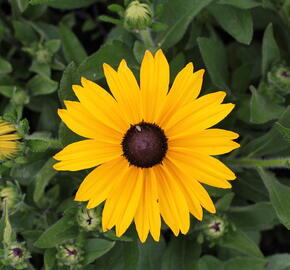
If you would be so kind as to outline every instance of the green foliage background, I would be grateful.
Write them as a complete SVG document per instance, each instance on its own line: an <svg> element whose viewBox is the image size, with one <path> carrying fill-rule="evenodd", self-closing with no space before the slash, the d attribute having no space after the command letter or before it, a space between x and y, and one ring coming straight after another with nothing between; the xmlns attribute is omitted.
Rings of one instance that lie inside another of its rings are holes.
<svg viewBox="0 0 290 270"><path fill-rule="evenodd" d="M14 159L1 162L1 190L10 185L15 191L13 208L6 207L0 190L2 218L0 224L1 259L0 269L14 269L7 255L8 246L17 240L24 243L31 256L24 268L40 270L74 269L143 270L208 270L290 270L290 181L289 177L290 157L290 85L289 78L290 52L290 1L285 0L162 0L147 2L153 11L153 22L145 30L137 31L124 26L124 10L130 1L62 0L0 0L0 108L2 118L15 124L22 137L21 150ZM222 190L206 187L215 201L219 216L226 220L227 230L221 237L212 238L205 233L204 224L192 219L190 232L185 236L175 237L164 225L161 240L158 244L149 238L145 244L140 244L133 225L122 239L115 238L113 231L105 234L98 229L88 232L83 230L77 221L78 210L81 206L72 199L78 186L88 171L72 172L57 172L52 169L52 155L64 146L79 139L61 123L56 113L64 99L76 100L70 86L80 83L80 77L84 76L105 86L102 63L106 62L115 67L124 57L137 76L140 62L146 48L155 51L161 46L171 64L171 80L186 63L193 61L197 69L205 67L207 71L202 94L219 90L227 90L228 100L236 104L236 109L220 126L240 133L241 148L220 158L239 175L231 190ZM59 251L62 243L70 243L78 248L81 255L77 264L61 265ZM280 76L283 69L289 77Z"/></svg>

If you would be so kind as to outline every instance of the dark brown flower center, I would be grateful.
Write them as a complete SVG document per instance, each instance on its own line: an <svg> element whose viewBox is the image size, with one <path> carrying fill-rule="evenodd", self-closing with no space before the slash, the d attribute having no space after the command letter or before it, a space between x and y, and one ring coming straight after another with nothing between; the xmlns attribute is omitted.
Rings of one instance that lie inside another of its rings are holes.
<svg viewBox="0 0 290 270"><path fill-rule="evenodd" d="M160 127L155 124L142 122L133 126L128 130L124 136L122 143L123 152L130 164L142 168L149 168L157 164L160 164L165 156L168 148L167 139L164 132Z"/></svg>
<svg viewBox="0 0 290 270"><path fill-rule="evenodd" d="M17 257L21 258L23 256L23 252L21 248L13 248L12 251L12 253L14 257Z"/></svg>

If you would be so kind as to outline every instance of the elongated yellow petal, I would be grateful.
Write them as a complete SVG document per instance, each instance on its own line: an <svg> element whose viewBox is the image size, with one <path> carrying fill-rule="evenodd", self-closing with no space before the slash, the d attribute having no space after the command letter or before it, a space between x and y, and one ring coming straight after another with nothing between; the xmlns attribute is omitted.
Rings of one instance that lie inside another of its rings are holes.
<svg viewBox="0 0 290 270"><path fill-rule="evenodd" d="M167 61L164 55L161 50L157 51L154 58L151 53L147 50L143 59L140 70L140 85L142 101L142 108L143 112L144 120L155 124L162 107L169 88L169 66Z"/></svg>
<svg viewBox="0 0 290 270"><path fill-rule="evenodd" d="M90 168L109 161L121 156L122 152L121 146L117 144L107 143L94 140L86 140L73 143L67 146L61 151L54 156L55 159L61 161L61 162L55 164L54 168L58 170L68 170L73 171Z"/></svg>

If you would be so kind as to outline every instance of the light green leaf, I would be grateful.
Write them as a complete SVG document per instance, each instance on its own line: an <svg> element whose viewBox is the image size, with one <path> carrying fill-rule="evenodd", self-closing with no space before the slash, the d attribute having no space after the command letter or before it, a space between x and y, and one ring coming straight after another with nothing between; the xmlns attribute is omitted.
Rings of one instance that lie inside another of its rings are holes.
<svg viewBox="0 0 290 270"><path fill-rule="evenodd" d="M35 178L35 187L34 191L33 196L34 201L37 202L41 199L44 193L44 191L50 180L56 175L57 171L53 169L52 165L57 162L52 158L47 161L37 174Z"/></svg>
<svg viewBox="0 0 290 270"><path fill-rule="evenodd" d="M270 197L270 199L272 203L278 217L282 224L288 229L290 229L290 199L289 201L290 195L290 187L285 185L281 184L275 176L271 173L266 171L261 168L258 168L258 172L268 190Z"/></svg>
<svg viewBox="0 0 290 270"><path fill-rule="evenodd" d="M57 90L58 84L58 83L45 76L38 74L31 78L26 85L27 88L29 89L32 96L43 95L50 94Z"/></svg>
<svg viewBox="0 0 290 270"><path fill-rule="evenodd" d="M226 51L224 45L220 42L216 40L208 38L197 38L199 49L201 53L204 62L210 75L212 82L218 87L222 89L228 89L229 79L228 65L227 60Z"/></svg>
<svg viewBox="0 0 290 270"><path fill-rule="evenodd" d="M168 26L164 32L158 34L157 41L158 46L164 49L171 47L177 43L181 39L185 33L189 24L193 19L196 15L200 13L202 9L212 2L212 0L202 0L204 1L194 0L189 1L187 0L177 0L173 1L167 1L163 6L163 10L161 15L158 21Z"/></svg>
<svg viewBox="0 0 290 270"><path fill-rule="evenodd" d="M201 246L196 243L193 244L192 241L190 241L180 237L181 238L173 238L166 249L164 254L162 258L162 265L161 270L189 270L193 268L195 264L197 259L199 258L201 251Z"/></svg>
<svg viewBox="0 0 290 270"><path fill-rule="evenodd" d="M0 75L10 73L12 71L12 67L10 63L6 60L0 57Z"/></svg>
<svg viewBox="0 0 290 270"><path fill-rule="evenodd" d="M115 242L102 239L88 239L86 240L85 249L85 254L84 259L82 262L83 265L86 265L91 263L112 249L115 244Z"/></svg>
<svg viewBox="0 0 290 270"><path fill-rule="evenodd" d="M258 93L256 89L252 86L250 88L252 95L250 103L250 108L251 112L250 119L251 122L259 124L267 122L274 119L278 119L284 111L284 107L281 106L269 100L265 97Z"/></svg>
<svg viewBox="0 0 290 270"><path fill-rule="evenodd" d="M228 5L215 4L217 5L212 5L209 9L212 14L223 29L239 42L246 44L250 44L253 36L253 24L252 17L250 11L241 9Z"/></svg>
<svg viewBox="0 0 290 270"><path fill-rule="evenodd" d="M278 46L275 40L273 30L273 26L271 22L267 27L264 33L262 44L262 72L265 77L267 71L269 71L269 70L272 65L280 60L280 51Z"/></svg>
<svg viewBox="0 0 290 270"><path fill-rule="evenodd" d="M79 40L69 27L64 24L60 24L60 30L63 47L64 54L67 61L69 63L73 61L77 64L80 64L87 56L87 54L85 50Z"/></svg>
<svg viewBox="0 0 290 270"><path fill-rule="evenodd" d="M221 246L229 248L235 249L248 255L254 256L257 257L263 257L263 255L259 248L252 239L251 239L242 231L238 229L234 230L236 231L232 231L226 234L223 238L220 244Z"/></svg>
<svg viewBox="0 0 290 270"><path fill-rule="evenodd" d="M8 199L4 199L4 227L3 240L4 244L9 245L12 241L12 228L9 219L8 204L6 200Z"/></svg>

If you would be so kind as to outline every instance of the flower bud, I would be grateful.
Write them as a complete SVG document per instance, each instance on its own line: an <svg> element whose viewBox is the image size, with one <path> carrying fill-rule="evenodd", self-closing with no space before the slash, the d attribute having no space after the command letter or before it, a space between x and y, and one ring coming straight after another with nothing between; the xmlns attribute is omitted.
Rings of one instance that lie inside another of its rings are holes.
<svg viewBox="0 0 290 270"><path fill-rule="evenodd" d="M216 216L209 216L205 218L203 226L203 232L204 234L208 240L220 238L222 236L223 236L228 229L228 223L224 218L214 215Z"/></svg>
<svg viewBox="0 0 290 270"><path fill-rule="evenodd" d="M28 264L27 261L31 256L30 252L25 248L25 244L23 243L15 242L13 243L5 249L5 263L6 263L13 267L17 269L23 269L27 268Z"/></svg>
<svg viewBox="0 0 290 270"><path fill-rule="evenodd" d="M39 63L44 64L49 64L51 62L52 56L48 50L44 49L41 49L36 52L36 58Z"/></svg>
<svg viewBox="0 0 290 270"><path fill-rule="evenodd" d="M83 252L80 247L80 246L77 245L72 243L68 243L60 245L57 248L57 252L56 257L60 266L67 265L65 266L70 266L74 265L75 266L79 266L83 258Z"/></svg>
<svg viewBox="0 0 290 270"><path fill-rule="evenodd" d="M290 68L286 66L282 65L281 65L273 68L267 75L268 82L273 86L276 87L278 92L283 95L288 95L286 94L290 93Z"/></svg>
<svg viewBox="0 0 290 270"><path fill-rule="evenodd" d="M15 92L12 98L12 100L15 104L19 105L28 104L29 102L29 98L28 94L24 91L23 90L19 90Z"/></svg>
<svg viewBox="0 0 290 270"><path fill-rule="evenodd" d="M4 186L0 186L0 205L2 209L3 207L3 201L6 200L6 202L8 209L10 209L14 210L19 203L20 202L22 201L22 197L18 186L11 182L6 182L6 185Z"/></svg>
<svg viewBox="0 0 290 270"><path fill-rule="evenodd" d="M84 207L79 207L77 214L77 221L79 225L83 230L88 231L92 231L97 230L100 226L101 222L100 211L97 209L87 209Z"/></svg>
<svg viewBox="0 0 290 270"><path fill-rule="evenodd" d="M151 9L147 4L141 3L137 0L133 0L128 6L125 12L125 17L124 21L125 27L129 29L142 30L146 29L151 23L152 21L152 13Z"/></svg>

